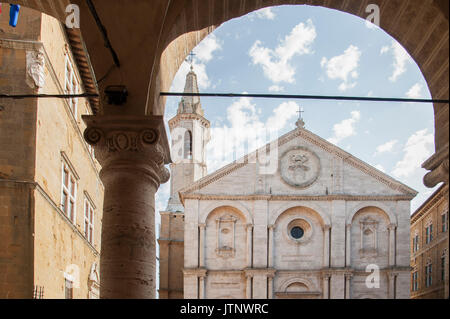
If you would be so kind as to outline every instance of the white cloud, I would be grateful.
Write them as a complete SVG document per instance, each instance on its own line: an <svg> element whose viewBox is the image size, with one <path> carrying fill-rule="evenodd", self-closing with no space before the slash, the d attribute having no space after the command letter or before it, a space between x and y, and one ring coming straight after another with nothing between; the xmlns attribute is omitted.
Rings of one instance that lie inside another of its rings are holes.
<svg viewBox="0 0 450 319"><path fill-rule="evenodd" d="M328 141L333 144L336 144L343 140L343 139L356 135L355 124L360 121L361 116L359 111L352 111L351 114L351 118L346 119L341 122L336 124L333 126L333 130L334 134L333 137L329 138Z"/></svg>
<svg viewBox="0 0 450 319"><path fill-rule="evenodd" d="M423 86L419 83L417 83L413 85L407 93L406 91L406 96L410 98L421 98L422 96L422 90Z"/></svg>
<svg viewBox="0 0 450 319"><path fill-rule="evenodd" d="M394 59L393 65L392 65L394 69L393 73L389 79L392 82L396 82L401 75L406 72L407 67L407 63L411 63L412 59L406 50L397 42L393 40L390 47L386 46L382 47L380 54L384 54L388 52L392 52Z"/></svg>
<svg viewBox="0 0 450 319"><path fill-rule="evenodd" d="M389 46L383 46L380 51L380 55L384 54L388 52L389 52L390 48Z"/></svg>
<svg viewBox="0 0 450 319"><path fill-rule="evenodd" d="M378 154L389 152L391 152L396 144L398 143L398 140L391 140L377 147L376 150L375 155Z"/></svg>
<svg viewBox="0 0 450 319"><path fill-rule="evenodd" d="M284 87L276 85L273 85L269 87L269 91L272 92L279 92L284 91Z"/></svg>
<svg viewBox="0 0 450 319"><path fill-rule="evenodd" d="M227 117L229 125L216 126L211 128L211 140L208 144L207 149L208 154L207 163L209 172L213 171L237 159L262 146L266 143L279 137L279 131L285 128L290 122L293 127L299 105L291 101L282 103L276 107L266 121L262 120L260 115L260 111L252 101L252 99L243 97L231 104L227 110Z"/></svg>
<svg viewBox="0 0 450 319"><path fill-rule="evenodd" d="M273 128L278 131L285 127L289 120L296 116L299 109L299 105L295 102L289 101L290 102L285 102L281 104L273 111L273 115L269 117L265 125L270 128Z"/></svg>
<svg viewBox="0 0 450 319"><path fill-rule="evenodd" d="M255 13L258 18L263 19L273 20L275 17L275 16L274 12L273 12L271 7L266 7L268 8L264 8L257 11Z"/></svg>
<svg viewBox="0 0 450 319"><path fill-rule="evenodd" d="M283 39L275 50L263 46L260 40L255 41L249 52L249 56L250 56L254 65L261 65L263 69L265 76L274 83L285 82L290 83L294 83L295 68L290 63L292 58L297 55L303 55L312 53L311 47L316 37L316 31L312 21L309 19L306 24L300 23L293 28L290 33Z"/></svg>
<svg viewBox="0 0 450 319"><path fill-rule="evenodd" d="M204 39L194 48L193 53L195 54L194 59L193 65L194 71L197 76L198 85L200 90L204 90L211 87L211 82L209 78L207 73L206 68L207 63L213 59L215 51L221 50L221 42L214 34L210 34ZM173 92L183 92L187 74L190 70L190 65L184 60L175 76L170 90Z"/></svg>
<svg viewBox="0 0 450 319"><path fill-rule="evenodd" d="M356 81L352 82L352 80L357 79L359 75L357 71L359 65L359 61L361 56L361 52L358 47L351 45L345 51L342 55L336 56L329 60L325 57L322 58L321 63L321 67L325 69L328 77L331 79L339 79L343 81L340 85L339 88L340 91L345 91L356 86L357 82Z"/></svg>
<svg viewBox="0 0 450 319"><path fill-rule="evenodd" d="M374 166L376 167L375 168L384 173L386 172L383 166L379 164Z"/></svg>
<svg viewBox="0 0 450 319"><path fill-rule="evenodd" d="M399 178L402 177L409 177L420 169L423 162L432 155L434 147L434 137L432 133L428 133L428 129L424 129L413 134L408 140L404 148L404 155L403 159L396 163L396 165L393 171L393 175Z"/></svg>
<svg viewBox="0 0 450 319"><path fill-rule="evenodd" d="M194 48L193 53L195 54L195 58L196 58L202 62L205 63L209 62L213 57L213 53L216 51L221 50L222 46L221 41L217 38L215 34L211 33L204 39Z"/></svg>

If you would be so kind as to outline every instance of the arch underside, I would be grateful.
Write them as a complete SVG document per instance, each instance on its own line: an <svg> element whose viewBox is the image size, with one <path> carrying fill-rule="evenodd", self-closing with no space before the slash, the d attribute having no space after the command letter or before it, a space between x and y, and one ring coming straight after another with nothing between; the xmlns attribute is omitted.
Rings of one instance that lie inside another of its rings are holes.
<svg viewBox="0 0 450 319"><path fill-rule="evenodd" d="M433 99L449 99L449 80L448 1L444 0L266 0L227 0L194 1L180 0L169 1L165 0L136 0L131 7L124 2L96 1L95 5L99 16L108 33L111 42L122 64L120 70L113 69L107 79L98 85L101 93L106 85L123 81L131 93L128 107L120 111L127 113L164 115L165 99L159 96L159 91L168 91L176 73L187 54L206 36L218 26L227 21L264 7L291 4L302 4L320 6L341 11L363 18L367 18L366 8L368 4L377 4L380 8L380 27L404 46L419 66L428 84ZM80 5L81 29L96 76L100 78L111 69L112 61L111 54L103 45L103 39L85 1L79 0L18 0L14 2L54 16L61 21L65 21L66 15L65 8L70 3ZM448 105L434 105L436 133L436 151L445 147L448 142Z"/></svg>

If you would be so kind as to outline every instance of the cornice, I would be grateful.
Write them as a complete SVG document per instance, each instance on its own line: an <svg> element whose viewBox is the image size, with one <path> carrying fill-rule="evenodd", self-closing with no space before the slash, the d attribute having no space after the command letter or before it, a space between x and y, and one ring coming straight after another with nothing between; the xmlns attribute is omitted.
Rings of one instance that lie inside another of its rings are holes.
<svg viewBox="0 0 450 319"><path fill-rule="evenodd" d="M439 202L442 198L443 200L445 195L448 191L448 185L444 184L421 205L411 216L411 220L410 222L412 226L415 223L422 217L426 214L427 214L429 210L435 206L437 202Z"/></svg>
<svg viewBox="0 0 450 319"><path fill-rule="evenodd" d="M304 128L298 128L285 134L278 139L278 145L279 147L297 137L301 137L308 142L340 158L346 163L356 168L396 191L404 193L407 201L417 196L417 191L407 186L387 175L372 167L368 164L362 161ZM189 186L179 191L182 204L187 193L190 193L200 189L212 183L249 163L249 159L255 160L255 164L260 153L269 148L272 143L276 142L276 140L266 144L266 145L251 153L225 166L213 173L206 176Z"/></svg>
<svg viewBox="0 0 450 319"><path fill-rule="evenodd" d="M231 195L209 194L183 194L183 205L184 203L184 199L209 200L248 200L255 201L253 200L276 201L335 201L339 200L350 201L405 201L410 200L414 197L410 195L375 196L359 195L317 195L319 196L312 195L310 196L306 195L302 196L294 195L263 195L259 194L241 195Z"/></svg>
<svg viewBox="0 0 450 319"><path fill-rule="evenodd" d="M172 129L182 120L197 120L201 122L206 128L210 128L210 121L203 117L203 116L193 113L179 113L168 121L169 128Z"/></svg>

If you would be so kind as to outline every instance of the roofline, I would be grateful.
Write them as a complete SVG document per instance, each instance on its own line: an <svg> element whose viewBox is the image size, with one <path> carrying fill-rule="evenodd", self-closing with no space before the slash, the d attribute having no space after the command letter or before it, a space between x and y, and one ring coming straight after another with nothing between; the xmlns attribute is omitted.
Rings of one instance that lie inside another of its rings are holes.
<svg viewBox="0 0 450 319"><path fill-rule="evenodd" d="M445 187L448 186L447 184L443 183L437 190L433 192L433 194L428 197L415 211L410 217L411 221L412 224L413 220L414 219L415 219L417 214L418 214L428 205L429 205L432 200L441 192L442 192Z"/></svg>
<svg viewBox="0 0 450 319"><path fill-rule="evenodd" d="M70 50L75 60L78 72L81 78L83 87L85 92L88 93L99 94L98 84L95 75L86 46L81 33L80 29L72 28L68 28L62 24L62 27L67 37L67 41L70 47ZM91 110L95 116L100 110L100 97L89 97L88 99Z"/></svg>
<svg viewBox="0 0 450 319"><path fill-rule="evenodd" d="M265 148L267 149L274 142L278 141L278 146L283 145L284 140L289 139L292 135L302 132L307 135L311 135L320 141L319 143L326 146L330 146L335 150L327 150L333 152L352 166L359 164L373 171L375 176L368 174L376 179L376 176L390 188L406 193L414 198L418 193L417 191L404 184L390 176L380 171L369 164L359 159L335 145L306 129L299 127L288 132L275 140L271 141L258 149L220 168L214 172L200 179L188 186L179 190L180 198L183 204L183 194L204 187L203 183L211 179L214 181L214 176L224 176L220 173L226 174L248 163L248 158L256 158L258 153ZM390 181L392 181L403 189L395 189ZM353 164L350 160L354 160Z"/></svg>

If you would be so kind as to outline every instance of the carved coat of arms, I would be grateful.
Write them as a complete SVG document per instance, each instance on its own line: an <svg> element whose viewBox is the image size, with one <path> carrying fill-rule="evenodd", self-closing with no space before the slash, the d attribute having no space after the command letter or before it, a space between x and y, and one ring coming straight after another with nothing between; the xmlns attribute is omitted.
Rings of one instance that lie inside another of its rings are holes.
<svg viewBox="0 0 450 319"><path fill-rule="evenodd" d="M316 154L315 154L305 148L299 147L290 150L283 154L280 160L280 173L285 182L293 186L300 187L306 187L312 184L317 179L320 169L320 161Z"/></svg>

